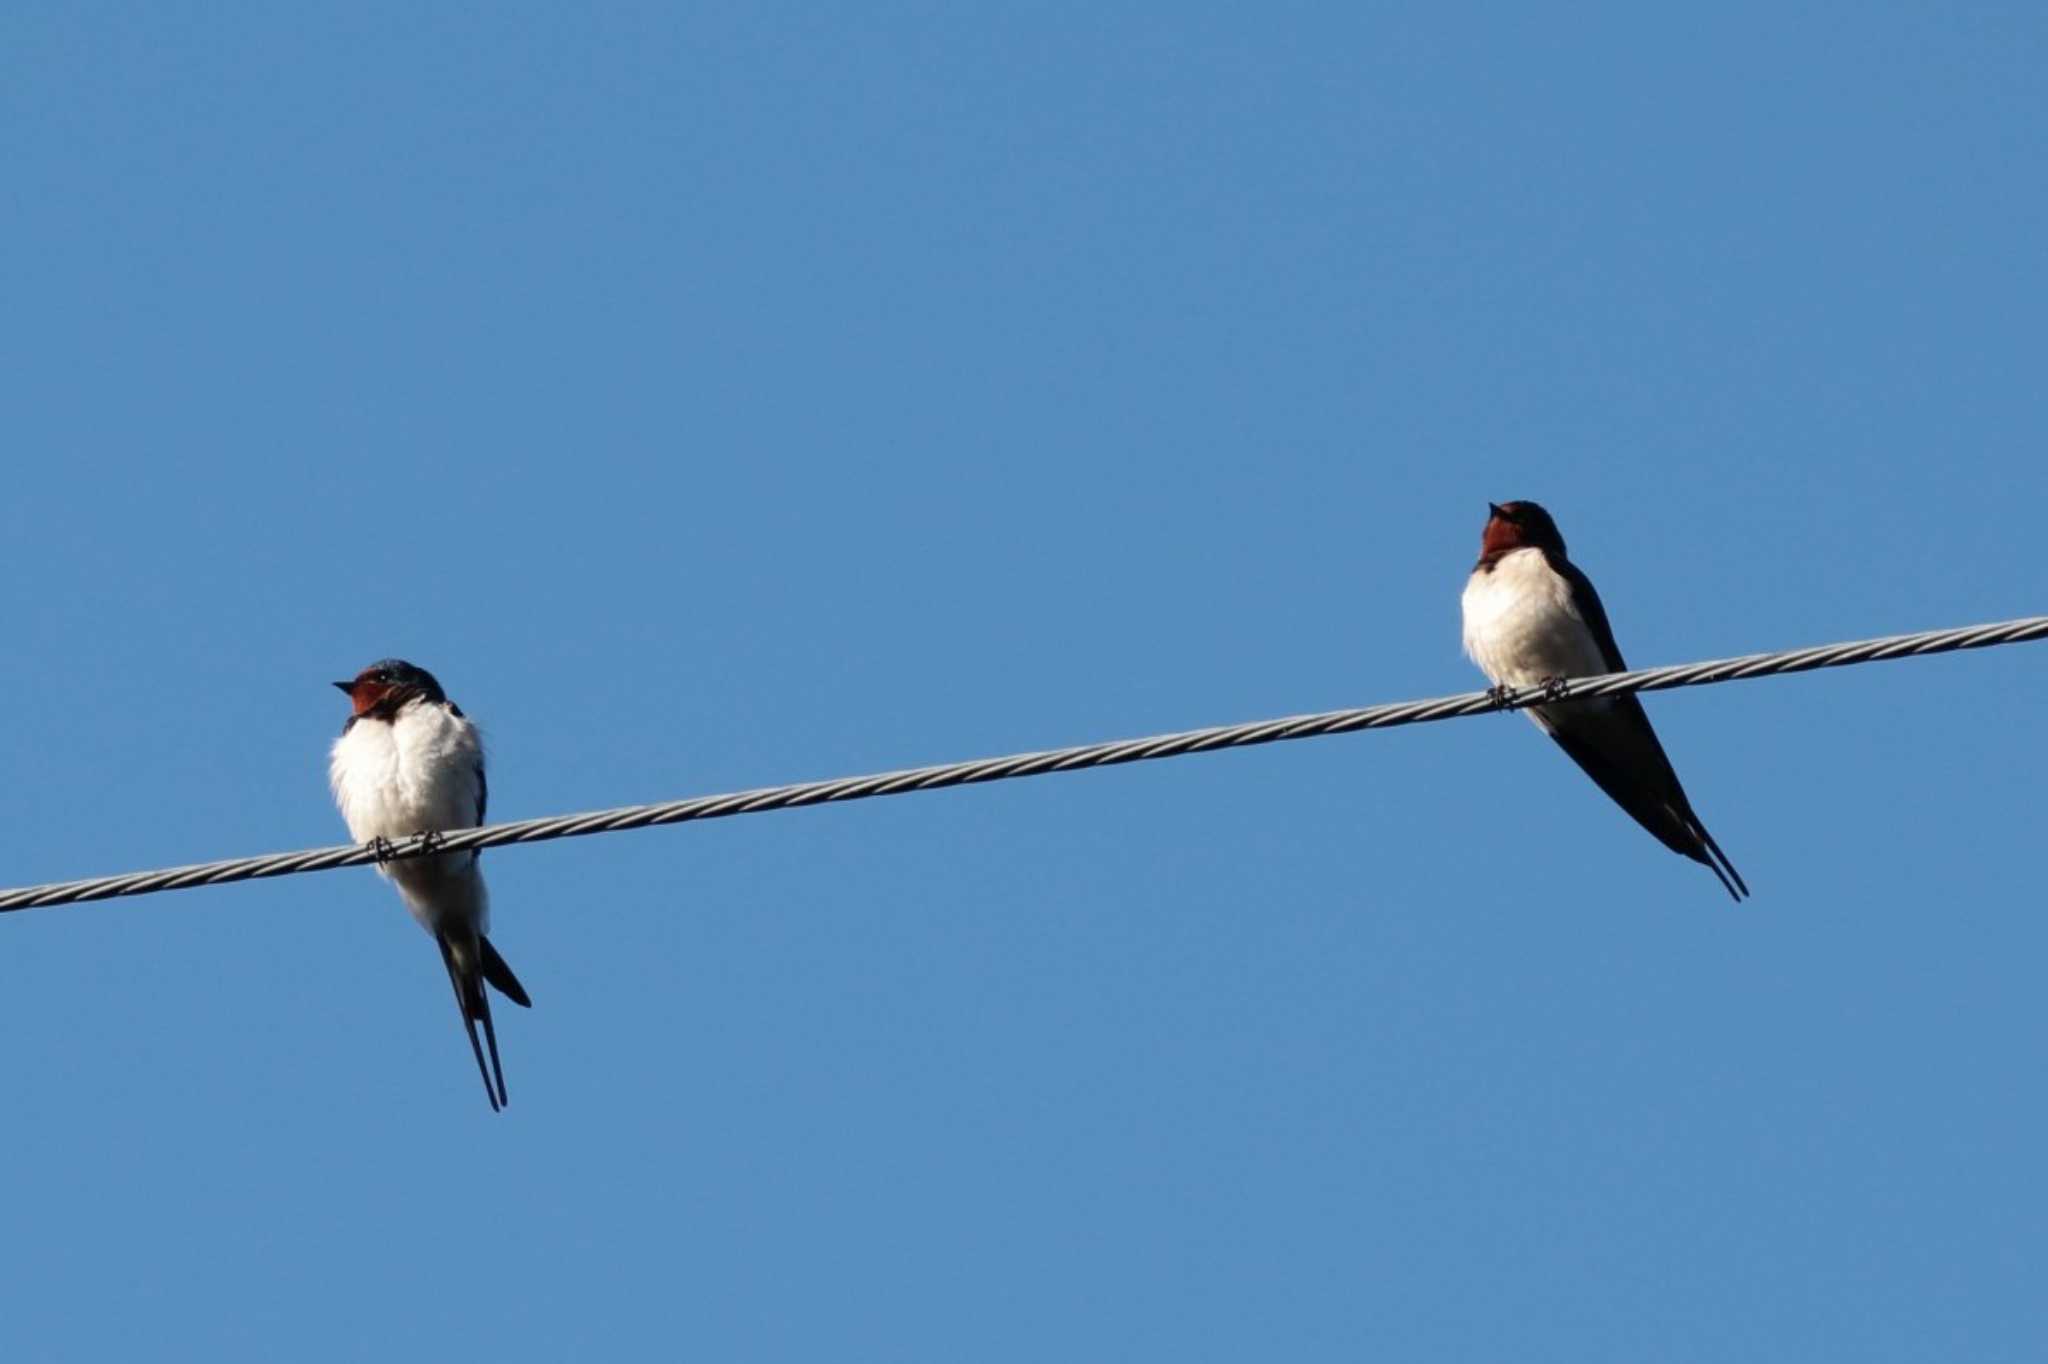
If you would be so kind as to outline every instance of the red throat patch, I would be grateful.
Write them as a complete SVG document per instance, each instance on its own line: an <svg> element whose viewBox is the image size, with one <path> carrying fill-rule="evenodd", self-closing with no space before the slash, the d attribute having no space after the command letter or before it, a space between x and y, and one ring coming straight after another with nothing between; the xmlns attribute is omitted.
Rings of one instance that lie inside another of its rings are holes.
<svg viewBox="0 0 2048 1364"><path fill-rule="evenodd" d="M357 679L350 694L355 716L362 716L375 707L392 689L388 686L365 679Z"/></svg>
<svg viewBox="0 0 2048 1364"><path fill-rule="evenodd" d="M1490 517L1483 531L1481 553L1482 558L1492 558L1526 546L1530 543L1525 537L1524 528L1497 515Z"/></svg>

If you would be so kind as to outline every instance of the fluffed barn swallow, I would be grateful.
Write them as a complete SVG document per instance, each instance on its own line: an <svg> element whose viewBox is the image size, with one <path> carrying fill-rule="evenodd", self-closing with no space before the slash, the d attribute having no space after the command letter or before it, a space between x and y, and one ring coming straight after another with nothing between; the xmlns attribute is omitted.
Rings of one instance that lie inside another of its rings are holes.
<svg viewBox="0 0 2048 1364"><path fill-rule="evenodd" d="M1498 687L1524 687L1627 669L1592 582L1568 559L1564 542L1551 516L1535 502L1515 501L1490 506L1480 556L1462 596L1464 651ZM1627 813L1670 849L1711 868L1737 902L1750 892L1694 811L1636 695L1629 695L1529 706L1526 713Z"/></svg>
<svg viewBox="0 0 2048 1364"><path fill-rule="evenodd" d="M479 733L431 674L403 660L389 659L372 664L350 681L333 683L351 697L353 711L331 752L330 784L345 822L357 842L374 843L472 827L484 821L487 803L485 761ZM508 1101L485 983L521 1007L531 1007L528 995L488 938L488 896L474 849L379 864L381 873L394 882L413 917L437 940L493 1111ZM490 1055L488 1069L478 1033L479 1023Z"/></svg>

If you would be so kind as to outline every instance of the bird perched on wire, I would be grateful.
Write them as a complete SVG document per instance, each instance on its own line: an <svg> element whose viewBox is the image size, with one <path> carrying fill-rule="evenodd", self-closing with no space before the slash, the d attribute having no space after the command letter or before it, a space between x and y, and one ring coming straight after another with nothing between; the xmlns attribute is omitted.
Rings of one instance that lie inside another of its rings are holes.
<svg viewBox="0 0 2048 1364"><path fill-rule="evenodd" d="M487 805L485 761L479 733L429 672L403 660L387 659L368 666L352 680L333 684L351 697L352 712L331 752L330 787L353 838L388 853L391 840L472 827L483 823ZM409 911L438 943L492 1108L500 1110L507 1100L486 983L521 1007L530 1007L529 996L488 939L488 896L475 849L380 862L379 871L396 885Z"/></svg>
<svg viewBox="0 0 2048 1364"><path fill-rule="evenodd" d="M1490 506L1479 557L1462 596L1464 649L1504 697L1507 688L1559 684L1565 679L1626 670L1601 600L1589 579L1567 557L1564 541L1551 516L1535 502L1512 501ZM1711 868L1737 902L1749 893L1745 883L1695 813L1636 695L1627 695L1531 705L1526 712L1617 804L1670 849Z"/></svg>

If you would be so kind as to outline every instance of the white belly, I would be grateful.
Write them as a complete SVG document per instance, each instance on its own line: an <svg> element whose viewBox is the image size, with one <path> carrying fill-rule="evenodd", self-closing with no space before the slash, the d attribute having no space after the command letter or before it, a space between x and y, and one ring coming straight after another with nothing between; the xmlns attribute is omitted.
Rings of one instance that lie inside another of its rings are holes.
<svg viewBox="0 0 2048 1364"><path fill-rule="evenodd" d="M1494 683L1518 687L1534 685L1555 677L1575 677L1601 674L1608 669L1594 636L1574 606L1569 582L1550 568L1540 549L1518 549L1499 559L1490 573L1474 572L1462 596L1464 651Z"/></svg>
<svg viewBox="0 0 2048 1364"><path fill-rule="evenodd" d="M331 787L352 837L360 843L379 837L399 841L424 831L449 831L477 824L478 771L483 755L474 726L443 707L414 703L391 722L359 719L334 743L330 769ZM390 863L379 870L396 884L415 918L430 930L450 917L487 929L487 898L474 853L466 852Z"/></svg>

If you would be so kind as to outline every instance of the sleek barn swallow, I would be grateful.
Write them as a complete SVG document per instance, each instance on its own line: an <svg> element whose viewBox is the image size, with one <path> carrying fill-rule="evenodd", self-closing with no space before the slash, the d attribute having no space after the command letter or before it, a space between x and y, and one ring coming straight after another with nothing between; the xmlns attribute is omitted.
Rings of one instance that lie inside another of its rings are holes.
<svg viewBox="0 0 2048 1364"><path fill-rule="evenodd" d="M331 787L353 839L385 847L390 840L481 825L488 805L484 756L479 733L428 672L402 660L388 659L372 664L352 680L332 684L351 696L353 711L331 753ZM528 995L488 938L488 898L475 849L379 864L381 873L394 882L413 917L437 940L493 1111L501 1109L507 1098L485 983L521 1007L531 1007ZM479 1023L490 1053L488 1070L478 1035Z"/></svg>
<svg viewBox="0 0 2048 1364"><path fill-rule="evenodd" d="M1524 687L1627 669L1603 607L1589 578L1568 560L1564 542L1550 514L1531 501L1490 505L1480 556L1462 596L1464 651L1498 687ZM1745 883L1696 815L1636 695L1528 706L1528 714L1617 804L1670 849L1711 868L1737 902L1749 893Z"/></svg>

